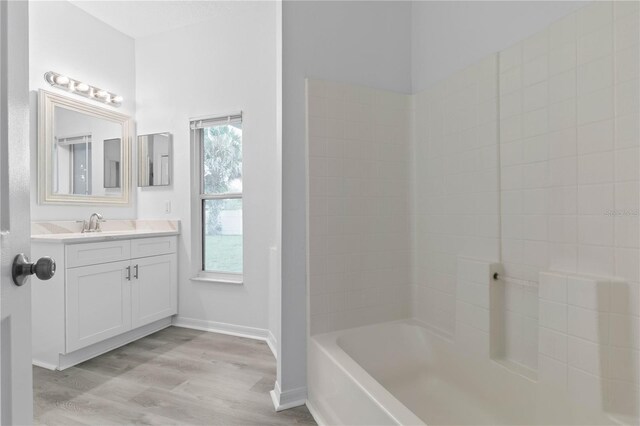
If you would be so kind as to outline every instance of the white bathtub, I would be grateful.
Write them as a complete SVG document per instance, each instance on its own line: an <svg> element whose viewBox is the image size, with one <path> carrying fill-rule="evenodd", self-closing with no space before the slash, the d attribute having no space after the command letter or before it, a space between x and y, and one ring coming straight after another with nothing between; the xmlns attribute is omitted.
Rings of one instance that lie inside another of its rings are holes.
<svg viewBox="0 0 640 426"><path fill-rule="evenodd" d="M451 342L410 320L405 320L357 328L313 336L310 340L308 371L308 405L319 423L330 425L443 424L471 425L486 424L615 424L599 408L578 406L548 387L508 370L495 361L465 354Z"/></svg>

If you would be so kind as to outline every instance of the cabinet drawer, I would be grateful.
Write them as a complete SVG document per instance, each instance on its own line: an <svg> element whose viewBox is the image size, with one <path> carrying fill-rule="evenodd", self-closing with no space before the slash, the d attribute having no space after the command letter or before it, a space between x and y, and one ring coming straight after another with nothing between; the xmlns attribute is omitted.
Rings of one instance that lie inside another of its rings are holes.
<svg viewBox="0 0 640 426"><path fill-rule="evenodd" d="M131 257L134 258L146 257L174 253L176 252L176 238L174 235L169 237L159 237L135 239L131 240Z"/></svg>
<svg viewBox="0 0 640 426"><path fill-rule="evenodd" d="M117 241L109 241L90 243L77 244L67 246L66 251L66 267L71 268L110 262L126 260L130 259L131 251L131 244L130 240L121 240Z"/></svg>

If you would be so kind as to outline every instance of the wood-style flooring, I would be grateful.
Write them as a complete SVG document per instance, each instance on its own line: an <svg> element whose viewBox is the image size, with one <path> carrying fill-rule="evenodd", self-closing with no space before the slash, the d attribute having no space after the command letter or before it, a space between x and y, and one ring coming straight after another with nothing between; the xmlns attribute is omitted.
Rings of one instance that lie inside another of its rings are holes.
<svg viewBox="0 0 640 426"><path fill-rule="evenodd" d="M313 418L304 406L275 413L269 394L274 385L276 370L274 357L264 342L176 327L170 327L142 339L63 371L51 371L34 366L34 415L36 424L57 425L123 425L128 424L163 425L288 425L292 424L315 425Z"/></svg>

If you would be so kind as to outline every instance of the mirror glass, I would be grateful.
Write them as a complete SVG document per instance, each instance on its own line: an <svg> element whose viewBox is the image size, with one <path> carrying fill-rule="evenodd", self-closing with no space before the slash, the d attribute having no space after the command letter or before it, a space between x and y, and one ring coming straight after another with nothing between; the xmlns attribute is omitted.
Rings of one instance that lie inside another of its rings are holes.
<svg viewBox="0 0 640 426"><path fill-rule="evenodd" d="M54 110L54 143L52 155L52 193L58 194L113 196L119 196L121 192L121 175L122 151L121 146L122 124L61 107L56 106Z"/></svg>
<svg viewBox="0 0 640 426"><path fill-rule="evenodd" d="M128 157L129 147L127 142L130 124L129 117L107 109L45 91L40 92L39 137L40 178L39 182L40 202L45 203L100 203L115 204L128 203L129 161Z"/></svg>
<svg viewBox="0 0 640 426"><path fill-rule="evenodd" d="M121 162L121 139L118 138L109 139L104 141L104 164L103 168L104 174L104 187L110 189L121 188L121 170L120 166Z"/></svg>
<svg viewBox="0 0 640 426"><path fill-rule="evenodd" d="M172 138L170 133L155 133L157 134L142 135L138 137L138 186L142 187L155 186L168 186L171 182L171 164Z"/></svg>

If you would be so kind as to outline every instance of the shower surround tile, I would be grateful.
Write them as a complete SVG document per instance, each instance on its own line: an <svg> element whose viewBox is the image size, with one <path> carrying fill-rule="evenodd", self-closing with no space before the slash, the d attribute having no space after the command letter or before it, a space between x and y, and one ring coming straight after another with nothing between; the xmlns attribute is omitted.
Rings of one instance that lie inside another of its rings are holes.
<svg viewBox="0 0 640 426"><path fill-rule="evenodd" d="M482 358L489 358L491 347L490 335L493 326L491 309L492 305L491 287L494 274L502 271L500 265L482 260L461 257L457 258L456 272L457 280L456 284L455 325L455 342L463 351L474 354Z"/></svg>
<svg viewBox="0 0 640 426"><path fill-rule="evenodd" d="M412 300L412 316L449 335L464 328L468 337L475 332L468 322L456 323L456 305L467 319L485 315L481 309L488 309L488 298L486 306L472 306L478 285L459 276L467 270L455 267L460 257L492 261L499 258L498 127L498 57L494 55L481 62L457 73L429 90L414 95L415 115L413 166L415 170L413 193L415 219ZM511 123L508 118L503 118L501 134L511 133L513 138L520 135L521 122ZM521 113L521 98L510 99L506 92L503 101L514 106L513 111L501 111L502 117ZM520 79L520 69L515 69L506 62L502 66L514 78L500 83L509 86L517 85ZM511 62L519 62L522 55L522 49L510 51ZM527 55L541 48L542 41L537 41L528 48ZM477 120L480 111L493 111L483 115L483 121Z"/></svg>
<svg viewBox="0 0 640 426"><path fill-rule="evenodd" d="M595 2L551 24L547 29L455 74L424 91L411 96L413 118L409 144L401 149L385 145L385 155L410 156L405 192L410 213L403 213L409 223L410 259L403 259L413 273L409 278L410 315L458 341L471 342L469 348L519 365L543 382L565 389L581 400L604 406L623 423L638 423L640 326L640 237L640 179L638 151L640 144L640 101L638 73L640 7L638 2ZM323 135L322 125L349 135L346 139L364 142L389 129L363 125L371 106L352 113L359 124L341 126L325 120L310 141L309 176L343 179L343 190L354 195L372 179L372 170L364 163L381 151L361 152L366 145L346 145L332 153L330 143L340 137ZM335 235L328 246L329 215L339 215L345 207L326 192L335 182L313 183L318 192L310 199L311 247L320 256L333 252L352 253L364 239L371 245L370 235L349 243ZM359 324L348 303L366 306L373 298L357 293L346 299L319 300L313 312L328 311L327 305L336 305L340 314L330 322L328 313L317 314L311 332ZM486 330L486 301L481 284L463 278L457 262L462 258L489 263L502 261L502 280L489 291L489 334ZM345 288L362 290L364 283L342 272L312 276L311 294L341 292ZM340 103L320 101L313 115L331 114L339 121L344 103L343 86L328 90ZM345 265L373 267L383 259L365 261L362 256L350 256ZM358 199L353 208L374 209L376 201ZM502 335L501 353L495 353L495 329ZM366 221L355 221L340 229L361 229ZM381 185L379 190L391 195L394 186ZM375 96L365 89L365 106Z"/></svg>
<svg viewBox="0 0 640 426"><path fill-rule="evenodd" d="M564 292L550 289L548 276L538 275L551 269L586 274L622 277L633 288L637 287L639 265L637 251L623 252L624 247L638 245L638 154L632 148L638 145L638 90L634 90L638 76L638 15L638 6L598 1L554 23L547 29L500 52L500 102L501 236L502 257L507 280L523 280L539 286L540 323L561 330L579 323L578 316L588 323L597 319L580 310L585 306L576 306L566 313L568 325L558 323L563 300L556 300ZM527 136L532 134L540 138L526 150ZM531 49L544 39L548 40L547 49ZM507 358L517 358L522 348L515 348L512 355L507 348ZM506 300L506 310L519 311L519 307ZM583 337L594 335L592 330L579 330ZM576 298L574 283L569 285L571 297ZM526 49L537 54L517 55ZM543 202L540 194L546 194L547 202ZM522 200L517 209L512 202Z"/></svg>
<svg viewBox="0 0 640 426"><path fill-rule="evenodd" d="M559 377L566 383L569 398L602 407L614 415L632 422L637 421L639 412L637 401L620 395L622 389L629 391L632 396L637 396L637 390L640 386L640 359L637 346L640 320L636 312L629 312L623 299L633 297L635 285L620 279L587 275L567 274L560 272L542 272L540 276L539 311L538 376L540 380L557 386ZM549 309L551 303L559 313L563 313L562 327L558 327L553 314Z"/></svg>
<svg viewBox="0 0 640 426"><path fill-rule="evenodd" d="M308 178L309 210L309 257L310 329L313 334L408 317L411 257L409 188L410 184L411 96L362 87L317 80L307 80L309 174Z"/></svg>

